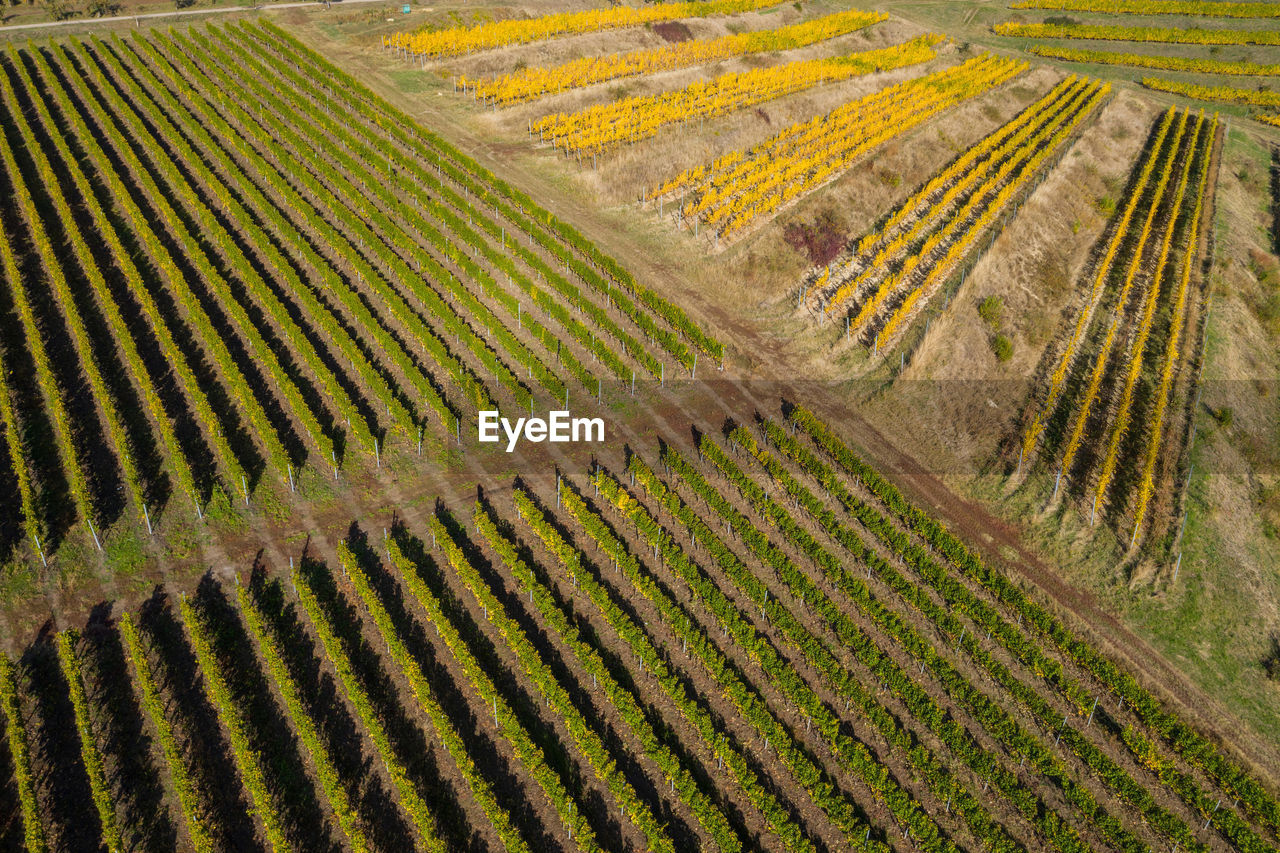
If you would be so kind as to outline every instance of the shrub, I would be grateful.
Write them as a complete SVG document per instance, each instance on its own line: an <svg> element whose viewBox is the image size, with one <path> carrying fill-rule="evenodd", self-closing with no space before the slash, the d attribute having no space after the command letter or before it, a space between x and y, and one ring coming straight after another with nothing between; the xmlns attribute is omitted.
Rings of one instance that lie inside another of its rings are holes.
<svg viewBox="0 0 1280 853"><path fill-rule="evenodd" d="M992 295L983 299L978 306L978 313L982 320L993 328L998 328L1001 321L1003 309L1003 299L998 296Z"/></svg>
<svg viewBox="0 0 1280 853"><path fill-rule="evenodd" d="M1010 339L1004 335L997 335L992 342L992 349L998 361L1003 363L1009 361L1013 354L1013 345Z"/></svg>

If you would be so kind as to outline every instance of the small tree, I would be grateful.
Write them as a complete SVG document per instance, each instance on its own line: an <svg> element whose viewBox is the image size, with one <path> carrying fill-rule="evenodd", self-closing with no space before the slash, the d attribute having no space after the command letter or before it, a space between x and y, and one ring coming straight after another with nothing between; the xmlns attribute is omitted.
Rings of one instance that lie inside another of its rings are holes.
<svg viewBox="0 0 1280 853"><path fill-rule="evenodd" d="M80 12L70 0L45 0L45 6L51 18L56 21L67 20L76 16Z"/></svg>

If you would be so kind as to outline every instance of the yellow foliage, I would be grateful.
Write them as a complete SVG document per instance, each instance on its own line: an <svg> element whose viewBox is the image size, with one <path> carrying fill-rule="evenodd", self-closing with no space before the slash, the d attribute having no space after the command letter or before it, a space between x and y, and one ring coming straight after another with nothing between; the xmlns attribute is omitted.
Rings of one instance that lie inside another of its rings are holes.
<svg viewBox="0 0 1280 853"><path fill-rule="evenodd" d="M994 26L993 31L999 35L1034 38L1052 38L1202 44L1247 44L1280 45L1280 30L1194 29L1102 25L1029 24L1006 22Z"/></svg>
<svg viewBox="0 0 1280 853"><path fill-rule="evenodd" d="M476 90L480 99L506 105L530 101L545 95L630 76L649 74L697 65L742 55L795 49L856 31L887 19L887 14L848 10L772 30L733 34L719 38L684 41L660 47L607 55L582 57L553 67L534 67L478 83Z"/></svg>
<svg viewBox="0 0 1280 853"><path fill-rule="evenodd" d="M487 22L476 26L398 33L384 38L383 46L405 51L414 56L434 57L453 56L510 45L530 43L559 36L641 25L678 18L747 12L776 5L779 0L692 0L692 2L658 3L637 8L625 6L552 14L529 19L514 19Z"/></svg>
<svg viewBox="0 0 1280 853"><path fill-rule="evenodd" d="M819 85L877 71L928 61L937 56L933 48L943 37L927 35L899 45L838 57L799 61L737 73L725 74L710 80L695 82L682 89L651 95L639 96L590 107L571 114L560 113L547 116L532 124L531 129L541 139L569 153L598 153L654 136L662 126L726 114L735 110Z"/></svg>
<svg viewBox="0 0 1280 853"><path fill-rule="evenodd" d="M695 216L716 229L719 236L732 236L760 217L769 214L793 198L810 191L851 166L861 155L951 106L1007 81L1028 67L1025 63L984 54L950 68L899 83L844 105L823 116L795 124L749 150L731 152L709 165L685 171L648 193L649 198L689 194L683 206L684 216Z"/></svg>

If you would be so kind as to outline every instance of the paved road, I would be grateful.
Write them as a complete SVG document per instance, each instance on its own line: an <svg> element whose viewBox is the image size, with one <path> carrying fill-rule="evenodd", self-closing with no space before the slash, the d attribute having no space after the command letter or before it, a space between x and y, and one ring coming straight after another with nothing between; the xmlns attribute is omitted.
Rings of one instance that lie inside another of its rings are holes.
<svg viewBox="0 0 1280 853"><path fill-rule="evenodd" d="M38 29L63 26L116 22L125 22L164 17L191 15L201 15L271 9L281 9L330 5L324 0L308 0L304 2L289 2L259 5L247 5L213 8L193 9L93 18L80 18L57 21L0 26L0 32L29 29ZM363 3L388 2L386 0L337 0L341 6Z"/></svg>

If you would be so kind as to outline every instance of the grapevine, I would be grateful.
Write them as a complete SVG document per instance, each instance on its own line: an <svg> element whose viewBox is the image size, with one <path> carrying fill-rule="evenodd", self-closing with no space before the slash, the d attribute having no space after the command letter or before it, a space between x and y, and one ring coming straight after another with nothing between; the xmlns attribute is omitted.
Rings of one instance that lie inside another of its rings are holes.
<svg viewBox="0 0 1280 853"><path fill-rule="evenodd" d="M1125 41L1217 45L1280 45L1280 31L1266 30L1255 31L1218 29L1184 29L1109 25L1055 24L1027 24L1006 22L994 26L993 31L998 35L1028 38L1046 38Z"/></svg>
<svg viewBox="0 0 1280 853"><path fill-rule="evenodd" d="M19 705L15 668L7 654L0 653L0 715L4 717L5 734L19 797L26 853L42 853L49 848L40 816L40 811L35 792L35 784L30 761L30 747Z"/></svg>
<svg viewBox="0 0 1280 853"><path fill-rule="evenodd" d="M846 10L796 24L769 30L728 35L720 38L684 41L655 48L612 54L602 57L585 57L550 67L534 67L477 83L475 89L478 99L504 106L533 100L541 96L630 76L649 74L707 63L735 56L795 49L856 31L887 19L888 15L857 10Z"/></svg>
<svg viewBox="0 0 1280 853"><path fill-rule="evenodd" d="M1280 17L1280 3L1260 2L1230 2L1226 0L1146 0L1020 0L1010 5L1011 9L1037 9L1096 12L1120 14L1159 15L1160 14L1241 18L1263 18Z"/></svg>
<svg viewBox="0 0 1280 853"><path fill-rule="evenodd" d="M775 5L779 0L691 0L687 2L667 2L636 8L626 6L553 14L530 19L515 19L488 22L472 27L459 27L411 33L399 33L383 39L383 46L415 56L432 58L457 55L504 46L528 43L560 36L636 26L678 18L730 14L756 10Z"/></svg>
<svg viewBox="0 0 1280 853"><path fill-rule="evenodd" d="M1280 76L1280 65L1270 65L1244 61L1237 62L1193 57L1177 57L1147 54L1125 53L1037 45L1029 48L1029 52L1039 56L1067 61L1148 68L1198 74L1220 74L1246 76Z"/></svg>
<svg viewBox="0 0 1280 853"><path fill-rule="evenodd" d="M182 812L189 841L194 849L200 853L210 853L218 849L212 836L212 829L204 816L200 796L193 781L171 725L167 718L166 707L141 640L141 636L130 615L126 613L120 617L119 630L134 676L134 680L141 694L143 710L156 731L169 773Z"/></svg>
<svg viewBox="0 0 1280 853"><path fill-rule="evenodd" d="M929 61L937 56L933 48L942 37L927 35L899 45L836 57L804 60L718 76L710 80L695 82L684 88L653 95L636 96L586 108L573 114L555 113L532 123L530 130L542 142L547 142L569 154L601 153L654 136L663 126L723 115L736 110L822 84Z"/></svg>

